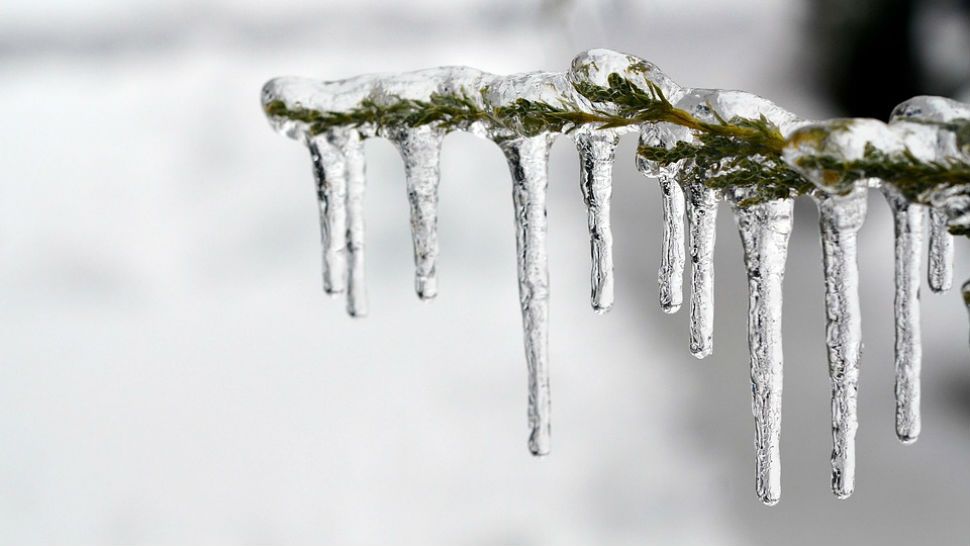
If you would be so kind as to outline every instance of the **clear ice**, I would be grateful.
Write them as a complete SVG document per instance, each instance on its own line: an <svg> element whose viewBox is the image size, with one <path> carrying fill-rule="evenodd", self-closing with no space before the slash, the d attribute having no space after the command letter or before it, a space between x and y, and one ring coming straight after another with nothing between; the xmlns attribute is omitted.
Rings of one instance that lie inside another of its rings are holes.
<svg viewBox="0 0 970 546"><path fill-rule="evenodd" d="M879 157L941 166L970 164L970 105L938 97L916 97L897 106L888 123L865 118L808 122L760 97L739 91L682 88L647 60L607 50L589 50L578 55L566 72L536 72L499 76L464 67L448 67L397 74L377 74L330 82L290 77L273 79L263 87L262 101L273 129L304 144L310 149L320 211L324 290L332 295L344 292L349 315L366 316L363 203L365 186L364 139L384 137L396 144L404 163L415 264L415 289L422 300L437 295L437 218L440 148L446 133L462 129L497 143L507 158L512 177L518 280L528 378L529 450L536 456L550 453L549 302L546 202L548 153L553 140L562 133L574 139L581 162L580 185L588 213L591 255L591 304L596 312L606 312L614 303L614 270L610 208L615 150L621 135L639 131L640 146L650 150L701 146L704 127L742 120L769 122L784 142L781 161L755 152L703 162L689 155L662 164L637 153L637 170L657 180L661 189L663 230L658 283L661 309L672 314L683 304L683 279L687 255L691 264L688 328L691 354L702 359L713 350L714 256L718 202L723 196L730 202L742 241L748 281L748 337L756 454L756 489L759 499L770 505L780 500L780 443L782 400L782 288L794 199L780 195L758 199L758 179L748 186L715 189L712 179L743 169L742 160L770 171L778 160L807 181L819 212L825 294L827 356L832 395L832 490L841 499L854 492L858 381L862 350L857 235L865 219L867 190L879 187L891 206L895 223L896 429L901 441L914 442L919 432L920 365L919 286L924 217L929 213L928 286L937 293L951 287L953 274L953 238L948 230L970 231L970 183L935 185L919 196L920 205L896 181L854 177L851 170L829 167ZM640 96L660 96L696 121L628 121L623 95L613 95L616 76ZM461 107L443 118L426 118L432 113L449 112L456 103ZM961 289L970 310L970 280ZM610 91L606 95L588 94L589 87Z"/></svg>
<svg viewBox="0 0 970 546"><path fill-rule="evenodd" d="M366 167L363 146L363 139L358 131L351 129L334 130L336 147L344 157L346 176L346 243L348 268L346 310L351 317L363 317L367 315L368 305L366 288L365 265L365 229L363 204L366 182Z"/></svg>
<svg viewBox="0 0 970 546"><path fill-rule="evenodd" d="M895 189L890 186L882 186L893 215L895 239L894 252L895 289L894 304L895 334L895 360L896 434L900 441L907 444L917 441L921 426L920 405L921 339L919 297L921 260L925 211L922 205L910 203Z"/></svg>
<svg viewBox="0 0 970 546"><path fill-rule="evenodd" d="M756 473L756 493L766 505L774 505L779 501L781 492L780 439L781 432L783 361L782 346L782 287L788 244L792 223L793 199L781 199L744 207L735 206L735 215L741 237L748 280L748 338L752 387L752 409L755 421Z"/></svg>
<svg viewBox="0 0 970 546"><path fill-rule="evenodd" d="M689 349L692 355L700 359L713 353L714 298L714 253L716 237L716 223L718 199L717 191L703 186L700 182L689 182L684 186L688 224L688 249L691 261L691 269L689 323Z"/></svg>
<svg viewBox="0 0 970 546"><path fill-rule="evenodd" d="M591 243L592 268L591 273L591 305L596 312L603 313L613 306L614 292L613 254L612 246L613 238L610 223L610 203L612 191L612 169L618 137L609 131L602 134L590 132L576 136L576 144L579 152L581 165L581 188L584 200L588 210L588 221Z"/></svg>
<svg viewBox="0 0 970 546"><path fill-rule="evenodd" d="M426 300L434 298L437 294L437 281L436 266L438 254L437 221L438 189L440 176L439 161L441 144L445 133L437 129L427 126L397 130L390 136L403 158L405 171L407 194L410 205L410 219L415 266L415 289L419 299Z"/></svg>
<svg viewBox="0 0 970 546"><path fill-rule="evenodd" d="M923 153L934 158L959 157L970 157L970 142L964 143L961 150L959 138L954 131L943 131L935 130L934 124L946 124L961 120L965 123L970 121L970 105L940 97L918 96L903 102L894 109L890 118L890 125L894 126L899 125L915 133L919 143L914 145L922 147L927 142L932 149ZM928 286L935 292L942 292L951 289L953 274L953 237L948 231L948 225L953 219L945 208L929 208L930 226L928 264Z"/></svg>
<svg viewBox="0 0 970 546"><path fill-rule="evenodd" d="M533 455L541 456L549 453L551 436L549 372L548 323L549 280L546 244L547 223L546 212L547 166L551 139L546 135L503 142L502 147L508 161L513 181L519 292L523 324L528 375L528 418L530 430L529 449Z"/></svg>
<svg viewBox="0 0 970 546"><path fill-rule="evenodd" d="M663 235L661 243L661 263L658 273L659 300L661 308L665 313L672 314L679 310L683 302L683 279L685 263L685 195L680 180L681 162L668 166L662 166L638 154L636 161L638 170L647 177L656 178L660 184L662 205L663 225ZM666 123L644 124L641 128L639 143L642 146L662 146L669 149L675 146L681 140L690 141L690 133L681 127ZM684 95L681 90L676 96Z"/></svg>
<svg viewBox="0 0 970 546"><path fill-rule="evenodd" d="M323 276L324 292L332 295L343 293L346 287L347 269L346 242L347 212L346 203L347 181L345 161L343 156L331 143L328 135L320 135L308 139L307 143L311 156L318 197L323 253Z"/></svg>
<svg viewBox="0 0 970 546"><path fill-rule="evenodd" d="M929 211L929 222L930 226L928 258L928 285L935 292L943 292L948 290L952 287L954 250L953 245L953 237L948 231L948 219L943 211L931 207Z"/></svg>
<svg viewBox="0 0 970 546"><path fill-rule="evenodd" d="M855 436L858 428L857 409L858 379L862 348L857 251L857 235L865 219L867 206L866 189L859 186L846 196L818 193L813 194L819 213L825 289L826 328L825 332L832 397L831 405L833 446L831 458L833 494L842 499L848 498L854 490L855 472Z"/></svg>

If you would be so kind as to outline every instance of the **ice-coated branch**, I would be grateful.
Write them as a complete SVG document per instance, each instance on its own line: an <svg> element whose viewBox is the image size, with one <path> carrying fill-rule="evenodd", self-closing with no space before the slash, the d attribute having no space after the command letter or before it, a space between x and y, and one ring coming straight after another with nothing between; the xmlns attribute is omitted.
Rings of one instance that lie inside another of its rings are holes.
<svg viewBox="0 0 970 546"><path fill-rule="evenodd" d="M658 280L661 308L671 314L682 305L683 274L688 256L691 265L689 327L690 352L700 358L713 350L715 224L720 199L729 199L743 243L749 295L748 333L755 428L756 488L760 500L773 505L780 497L780 439L782 379L782 286L794 197L810 195L818 204L826 300L825 332L832 397L832 489L840 499L854 490L856 405L862 346L856 240L865 216L867 190L879 187L888 197L895 219L896 399L897 433L904 442L914 441L919 431L919 374L921 366L918 301L924 210L930 210L928 286L934 291L946 291L952 284L953 235L970 235L970 106L940 97L916 97L897 106L887 123L869 119L804 120L767 100L745 92L681 87L648 61L608 50L589 50L578 55L566 72L537 72L500 76L465 67L449 67L397 74L371 75L329 82L293 77L273 79L262 88L262 107L274 129L305 144L311 150L319 200L326 292L346 293L348 314L365 315L363 212L364 173L363 140L379 136L393 141L404 159L414 252L416 292L425 300L437 295L437 213L441 141L451 131L467 131L497 143L511 167L520 299L528 376L529 449L535 456L548 454L550 439L548 316L549 282L545 244L548 148L558 134L573 138L581 160L580 185L588 213L591 259L591 302L597 312L607 312L615 300L610 206L615 149L622 134L640 133L635 162L643 175L660 180L664 229Z"/></svg>

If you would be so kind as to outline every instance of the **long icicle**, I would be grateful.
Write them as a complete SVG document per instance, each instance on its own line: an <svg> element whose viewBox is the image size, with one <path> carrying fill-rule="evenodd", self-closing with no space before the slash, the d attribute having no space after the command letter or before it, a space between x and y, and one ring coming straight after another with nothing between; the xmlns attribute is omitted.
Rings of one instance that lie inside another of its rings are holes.
<svg viewBox="0 0 970 546"><path fill-rule="evenodd" d="M675 313L681 307L683 298L682 289L685 260L684 239L684 225L685 205L684 192L673 176L661 175L659 179L661 189L663 208L663 231L661 264L658 274L659 296L662 310L666 313Z"/></svg>
<svg viewBox="0 0 970 546"><path fill-rule="evenodd" d="M436 264L438 255L437 224L438 189L440 177L439 163L441 144L444 134L441 130L426 125L413 128L398 129L390 137L397 147L404 162L408 197L410 204L410 218L416 270L415 275L415 290L420 299L425 300L433 299L437 294Z"/></svg>
<svg viewBox="0 0 970 546"><path fill-rule="evenodd" d="M588 221L591 243L591 303L594 310L599 313L604 313L612 307L614 300L614 281L612 244L613 240L610 222L610 205L612 190L612 168L615 157L615 149L619 139L612 131L576 135L576 142L581 164L581 189L588 212Z"/></svg>
<svg viewBox="0 0 970 546"><path fill-rule="evenodd" d="M368 309L365 268L365 225L363 203L366 184L366 165L363 146L363 139L356 129L344 129L337 136L336 143L345 159L347 188L346 193L348 275L346 309L348 314L353 317L363 317L367 315Z"/></svg>
<svg viewBox="0 0 970 546"><path fill-rule="evenodd" d="M954 248L953 247L953 237L947 230L947 216L943 211L935 208L929 208L929 215L930 225L928 263L928 284L932 291L939 293L950 289L952 285Z"/></svg>
<svg viewBox="0 0 970 546"><path fill-rule="evenodd" d="M846 197L829 194L813 194L819 213L825 284L826 328L827 355L832 394L831 406L833 447L831 457L832 489L837 498L846 499L853 493L855 477L855 437L858 426L857 413L857 400L859 369L862 349L857 252L857 234L865 219L867 204L865 188L858 188Z"/></svg>
<svg viewBox="0 0 970 546"><path fill-rule="evenodd" d="M700 182L691 182L684 185L689 226L688 245L692 266L690 305L690 351L696 358L703 358L711 354L713 347L714 292L714 265L713 261L716 236L717 191L704 187Z"/></svg>
<svg viewBox="0 0 970 546"><path fill-rule="evenodd" d="M895 326L895 369L896 433L901 442L907 444L917 441L921 426L920 401L921 342L919 296L921 258L923 237L924 206L910 203L900 192L885 184L882 189L891 208L894 219L895 243L894 247L895 267L895 289L894 304Z"/></svg>
<svg viewBox="0 0 970 546"><path fill-rule="evenodd" d="M347 217L346 204L347 185L345 160L341 152L330 143L328 135L322 134L307 138L306 143L311 154L319 208L323 254L323 283L325 292L332 295L341 293L345 290L347 269L346 244Z"/></svg>
<svg viewBox="0 0 970 546"><path fill-rule="evenodd" d="M756 474L756 492L764 504L773 506L780 498L781 488L780 443L782 400L783 361L782 346L782 288L789 236L791 231L793 199L783 199L744 207L735 207L735 215L742 241L749 290L748 335L753 402L752 407L755 422Z"/></svg>
<svg viewBox="0 0 970 546"><path fill-rule="evenodd" d="M551 437L548 331L549 276L546 243L547 226L546 203L548 154L551 141L547 135L535 136L501 143L511 171L513 182L519 293L523 323L524 339L528 373L528 420L530 429L529 448L533 455L539 456L549 454Z"/></svg>

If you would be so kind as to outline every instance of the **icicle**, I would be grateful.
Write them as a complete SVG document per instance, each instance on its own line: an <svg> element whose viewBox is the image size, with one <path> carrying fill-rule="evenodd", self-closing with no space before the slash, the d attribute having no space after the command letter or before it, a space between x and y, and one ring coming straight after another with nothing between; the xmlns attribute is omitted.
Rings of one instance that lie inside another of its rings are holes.
<svg viewBox="0 0 970 546"><path fill-rule="evenodd" d="M895 361L896 433L901 442L908 444L916 440L920 431L920 389L921 345L919 295L919 277L923 236L924 206L910 203L901 193L885 183L882 188L892 210L895 227L895 292L894 303L895 325Z"/></svg>
<svg viewBox="0 0 970 546"><path fill-rule="evenodd" d="M793 199L784 199L743 207L735 206L736 219L744 248L744 259L747 271L749 296L748 333L753 401L752 406L756 430L755 440L756 456L756 488L759 498L768 506L778 502L781 490L780 477L780 429L782 413L782 388L783 366L782 343L782 285L792 218Z"/></svg>
<svg viewBox="0 0 970 546"><path fill-rule="evenodd" d="M614 133L609 131L601 133L586 133L575 136L581 163L581 188L588 211L588 221L591 243L591 303L594 310L599 313L604 313L610 309L614 300L614 284L612 242L612 233L610 223L610 204L612 189L612 168L615 156L615 149L619 139Z"/></svg>
<svg viewBox="0 0 970 546"><path fill-rule="evenodd" d="M666 313L675 313L682 305L682 288L685 259L684 246L684 215L685 211L684 192L673 176L662 175L659 179L662 193L664 229L663 233L661 265L658 274L659 293L661 308Z"/></svg>
<svg viewBox="0 0 970 546"><path fill-rule="evenodd" d="M310 151L317 190L323 251L323 282L325 292L330 295L341 293L345 290L347 269L346 250L346 228L347 224L346 197L347 188L345 160L340 151L330 144L327 135L323 134L307 138L306 143Z"/></svg>
<svg viewBox="0 0 970 546"><path fill-rule="evenodd" d="M832 392L832 428L833 448L831 458L833 493L839 498L848 498L854 490L855 468L855 437L858 426L857 415L857 398L859 367L862 349L857 252L857 234L865 219L867 205L865 188L859 187L846 197L818 192L814 197L818 208L822 247L825 284L827 354Z"/></svg>
<svg viewBox="0 0 970 546"><path fill-rule="evenodd" d="M698 182L691 182L684 186L689 226L688 244L692 266L690 309L690 351L696 358L703 358L711 354L713 347L714 291L714 266L713 262L716 233L717 192Z"/></svg>
<svg viewBox="0 0 970 546"><path fill-rule="evenodd" d="M437 222L438 187L440 178L439 159L443 132L428 125L412 128L401 129L391 134L391 139L398 148L404 162L407 184L407 190L410 203L411 227L416 266L415 287L418 297L424 300L433 299L437 294L436 260L438 255Z"/></svg>
<svg viewBox="0 0 970 546"><path fill-rule="evenodd" d="M362 138L358 130L346 129L337 133L335 141L345 159L347 187L346 194L347 228L348 278L346 308L349 315L355 317L363 317L367 315L368 306L365 277L365 229L363 203L366 181L366 169Z"/></svg>
<svg viewBox="0 0 970 546"><path fill-rule="evenodd" d="M928 263L928 284L932 291L939 293L950 289L952 285L953 269L953 237L947 230L947 218L944 211L934 208L929 208L930 227Z"/></svg>
<svg viewBox="0 0 970 546"><path fill-rule="evenodd" d="M549 287L546 241L547 226L546 209L547 171L548 155L551 139L546 135L502 142L501 146L508 160L513 180L513 198L515 213L518 277L528 375L529 394L528 417L530 429L529 448L533 455L541 456L549 453L551 428L550 419L548 328L548 309Z"/></svg>

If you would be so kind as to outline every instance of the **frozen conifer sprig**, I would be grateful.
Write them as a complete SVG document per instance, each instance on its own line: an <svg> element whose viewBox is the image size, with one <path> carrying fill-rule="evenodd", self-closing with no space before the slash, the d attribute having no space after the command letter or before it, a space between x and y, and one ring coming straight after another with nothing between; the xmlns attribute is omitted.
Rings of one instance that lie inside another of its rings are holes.
<svg viewBox="0 0 970 546"><path fill-rule="evenodd" d="M546 196L548 149L558 134L574 139L581 159L580 189L588 209L591 261L591 304L598 313L611 309L614 291L610 206L615 148L621 135L636 131L641 135L636 158L639 171L661 182L664 225L659 281L661 307L669 313L679 310L686 262L691 264L689 317L690 351L700 359L713 351L714 228L719 200L729 200L739 228L749 280L748 329L757 461L756 491L766 505L779 501L782 375L781 294L795 196L808 195L818 204L826 298L826 341L832 390L832 488L837 497L846 498L854 490L856 409L861 342L856 235L865 220L867 189L881 187L894 214L896 230L896 412L898 437L907 444L919 434L919 376L921 361L918 302L920 259L925 212L930 211L928 282L933 291L944 291L952 285L952 233L970 234L970 106L937 97L917 97L898 106L888 124L863 118L808 122L762 98L739 91L681 88L647 60L607 50L589 50L576 57L568 71L497 76L462 66L323 82L300 78L277 78L265 84L262 96L263 108L275 129L308 145L314 166L324 251L324 289L331 294L346 292L348 313L365 316L363 196L365 175L361 141L371 137L389 138L404 158L416 269L415 289L421 299L437 295L437 212L440 145L445 134L462 129L496 142L507 158L512 176L519 288L528 374L530 451L537 456L550 452L548 329L549 282L546 249Z"/></svg>

